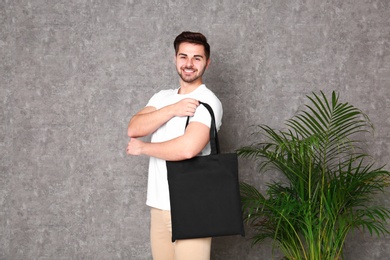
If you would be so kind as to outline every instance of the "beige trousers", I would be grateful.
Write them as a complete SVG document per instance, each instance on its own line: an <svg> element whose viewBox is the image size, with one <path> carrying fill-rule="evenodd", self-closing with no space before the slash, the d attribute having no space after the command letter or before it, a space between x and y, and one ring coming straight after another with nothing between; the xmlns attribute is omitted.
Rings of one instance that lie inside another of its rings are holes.
<svg viewBox="0 0 390 260"><path fill-rule="evenodd" d="M176 240L173 244L171 241L172 232L170 211L161 210L155 208L151 208L151 226L150 231L152 252L153 260L210 260L211 244L211 238L188 239L184 240Z"/></svg>

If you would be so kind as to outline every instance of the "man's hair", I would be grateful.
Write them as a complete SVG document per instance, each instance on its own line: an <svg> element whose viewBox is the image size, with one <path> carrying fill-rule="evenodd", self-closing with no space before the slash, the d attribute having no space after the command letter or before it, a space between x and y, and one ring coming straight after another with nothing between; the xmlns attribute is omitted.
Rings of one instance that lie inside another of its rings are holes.
<svg viewBox="0 0 390 260"><path fill-rule="evenodd" d="M176 55L177 55L179 48L180 44L184 42L192 43L194 44L198 44L204 46L205 54L206 56L206 60L208 60L210 56L210 46L207 41L207 38L202 34L198 32L195 32L185 31L178 35L174 41L174 46Z"/></svg>

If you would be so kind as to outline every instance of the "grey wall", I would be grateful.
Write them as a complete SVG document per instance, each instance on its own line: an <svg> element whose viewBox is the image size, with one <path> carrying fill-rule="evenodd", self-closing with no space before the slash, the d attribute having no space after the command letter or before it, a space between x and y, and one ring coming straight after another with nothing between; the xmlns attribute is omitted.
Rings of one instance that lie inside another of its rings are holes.
<svg viewBox="0 0 390 260"><path fill-rule="evenodd" d="M369 115L376 128L375 136L370 136L367 149L383 164L389 161L390 128L390 9L388 0L323 0L183 1L137 1L129 0L107 1L80 0L64 1L20 1L2 0L0 4L0 101L1 111L0 152L1 156L0 201L0 259L151 259L148 234L149 210L145 205L148 158L126 157L126 127L131 115L143 107L152 94L161 89L177 87L178 81L174 67L172 40L183 30L201 31L208 37L212 47L212 64L205 77L205 82L222 100L225 113L220 136L223 150L230 151L253 141L251 125L264 123L274 127L282 127L284 121L293 115L312 91L339 91L342 99L356 105ZM249 240L238 237L214 239L212 259L271 259L273 255L270 243L251 248ZM346 259L387 259L390 254L389 237L379 239L357 230L347 241ZM262 186L273 177L257 175L253 162L240 160L240 179ZM389 196L381 196L376 199L390 206Z"/></svg>

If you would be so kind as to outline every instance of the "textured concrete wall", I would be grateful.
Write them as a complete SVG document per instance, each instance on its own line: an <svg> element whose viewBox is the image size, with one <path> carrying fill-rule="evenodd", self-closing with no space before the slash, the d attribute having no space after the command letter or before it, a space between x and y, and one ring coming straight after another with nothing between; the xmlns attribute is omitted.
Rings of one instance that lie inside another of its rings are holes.
<svg viewBox="0 0 390 260"><path fill-rule="evenodd" d="M177 87L178 81L174 67L172 41L183 30L201 31L208 37L212 47L212 64L205 77L205 82L222 100L225 113L220 136L223 150L230 151L253 141L251 125L262 123L278 128L301 107L306 95L319 90L329 93L336 89L343 99L357 106L369 115L377 130L367 149L382 163L388 163L390 139L390 9L388 0L318 0L188 1L164 0L143 1L129 0L107 1L82 0L52 1L20 1L2 0L0 4L0 119L1 123L0 140L0 259L151 259L148 234L149 212L145 205L147 158L126 157L125 149L127 143L126 128L130 116L143 107L154 92L167 87ZM271 259L273 255L270 243L251 248L248 239L231 237L214 239L211 259ZM387 259L390 254L389 237L378 239L358 230L347 240L346 259ZM256 175L254 162L240 162L241 179L262 185L272 177ZM378 200L390 206L389 196L378 196Z"/></svg>

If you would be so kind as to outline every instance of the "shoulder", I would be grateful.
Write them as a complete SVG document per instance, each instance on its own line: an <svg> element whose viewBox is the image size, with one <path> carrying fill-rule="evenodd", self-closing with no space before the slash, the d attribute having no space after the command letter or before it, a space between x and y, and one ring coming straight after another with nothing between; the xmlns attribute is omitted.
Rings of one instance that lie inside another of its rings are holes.
<svg viewBox="0 0 390 260"><path fill-rule="evenodd" d="M202 89L200 96L199 101L209 104L212 108L215 114L222 114L222 104L220 100L216 95L215 93L205 86Z"/></svg>
<svg viewBox="0 0 390 260"><path fill-rule="evenodd" d="M206 103L207 103L214 108L222 108L222 104L221 102L214 92L212 91L204 85L203 85L199 92L199 101Z"/></svg>
<svg viewBox="0 0 390 260"><path fill-rule="evenodd" d="M202 86L202 90L201 88L199 92L199 96L197 98L198 100L211 106L212 109L214 114L218 130L222 123L223 110L222 105L222 104L218 97L209 89L205 86ZM207 109L203 106L202 105L198 107L197 111L199 111L199 116L205 117L208 121L210 120L209 113Z"/></svg>

